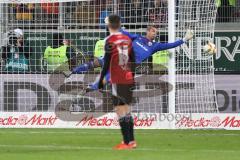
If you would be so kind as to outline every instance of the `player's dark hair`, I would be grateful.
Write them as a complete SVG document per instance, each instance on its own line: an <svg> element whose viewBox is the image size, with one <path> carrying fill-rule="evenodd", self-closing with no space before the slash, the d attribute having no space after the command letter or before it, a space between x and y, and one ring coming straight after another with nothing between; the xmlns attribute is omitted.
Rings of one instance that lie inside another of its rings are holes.
<svg viewBox="0 0 240 160"><path fill-rule="evenodd" d="M109 27L112 29L116 30L120 28L121 26L121 19L118 15L114 14L113 14L108 17L109 23Z"/></svg>

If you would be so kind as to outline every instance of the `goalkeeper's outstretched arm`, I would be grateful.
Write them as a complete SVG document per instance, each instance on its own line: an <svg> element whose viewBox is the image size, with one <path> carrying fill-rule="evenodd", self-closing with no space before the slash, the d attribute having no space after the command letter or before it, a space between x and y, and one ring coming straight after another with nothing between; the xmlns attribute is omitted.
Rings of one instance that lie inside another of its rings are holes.
<svg viewBox="0 0 240 160"><path fill-rule="evenodd" d="M153 47L153 54L156 52L169 49L177 47L183 44L185 42L182 40L178 40L172 43L155 43Z"/></svg>
<svg viewBox="0 0 240 160"><path fill-rule="evenodd" d="M120 32L125 35L129 37L132 41L140 37L143 37L137 34L129 33L128 31L121 29Z"/></svg>
<svg viewBox="0 0 240 160"><path fill-rule="evenodd" d="M153 47L153 54L156 52L169 49L177 47L181 45L189 40L193 38L193 32L191 30L187 30L187 31L184 38L176 41L172 43L155 43Z"/></svg>

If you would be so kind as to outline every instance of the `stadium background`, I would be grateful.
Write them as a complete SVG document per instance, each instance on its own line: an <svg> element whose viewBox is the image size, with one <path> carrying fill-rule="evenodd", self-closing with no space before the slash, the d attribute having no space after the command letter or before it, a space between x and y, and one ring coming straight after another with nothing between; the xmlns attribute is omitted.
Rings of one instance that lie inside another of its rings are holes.
<svg viewBox="0 0 240 160"><path fill-rule="evenodd" d="M32 46L35 53L31 55L31 74L17 76L30 77L26 79L31 79L32 74L39 74L43 80L45 75L41 72L41 57L46 47L51 41L52 32L57 29L65 28L64 37L72 39L77 47L92 59L93 55L94 45L99 38L105 38L105 31L103 21L105 12L117 11L122 16L124 27L130 31L139 32L143 30L138 27L146 27L145 21L157 24L161 22L159 26L160 35L166 35L166 25L167 14L166 1L151 0L135 1L129 5L129 0L122 0L117 5L113 5L113 1L109 0L103 1L97 1L79 2L53 3L52 5L42 4L5 4L9 6L2 6L2 8L7 15L5 18L2 14L2 20L1 30L13 29L19 26L26 31L24 37L27 42ZM238 26L240 21L239 10L240 4L239 0L231 1L225 0L221 0L221 4L218 8L218 13L216 23L215 37L214 39L218 49L217 53L214 57L216 87L217 91L217 95L220 112L237 113L240 109L240 94L237 87L237 83L240 78L239 74L240 72L239 61L240 31ZM2 101L8 101L14 96L8 94L14 94L5 92L8 85L7 79L15 78L10 74L2 78L3 82L0 87L4 92L1 92ZM12 106L0 106L1 110L16 111L31 111L34 104L39 102L35 99L30 99L34 102L29 106L20 107ZM54 100L49 100L48 97L57 97L47 94L47 97L40 97L41 104L36 107L35 110L41 109L48 110L51 106ZM32 85L40 86L46 93L51 87L43 83L42 81ZM161 97L160 103L166 104L167 100ZM230 83L228 77L231 75L235 80ZM136 9L137 13L132 13L130 9ZM160 7L161 9L156 10L155 7ZM33 97L30 92L28 97ZM5 44L2 39L1 44ZM4 75L3 67L1 71ZM163 106L162 111L165 112ZM134 3L138 4L135 7ZM85 4L87 7L83 8ZM78 19L77 16L82 17ZM87 26L83 24L88 24Z"/></svg>
<svg viewBox="0 0 240 160"><path fill-rule="evenodd" d="M60 16L56 15L47 18L47 14L36 14L42 12L40 4L26 6L18 6L18 12L16 5L10 5L5 9L6 13L11 13L13 14L1 15L1 30L5 30L5 27L15 28L17 26L22 26L27 33L24 35L26 40L32 42L35 50L40 55L33 55L32 60L35 65L31 66L34 74L7 74L1 69L0 97L2 97L1 102L9 100L5 97L14 98L14 92L8 92L11 87L11 82L16 80L17 75L20 80L24 80L24 84L15 83L14 86L31 86L30 89L36 88L46 94L43 96L39 95L41 104L34 108L31 107L37 105L37 98L28 99L30 103L22 102L23 106L18 107L12 106L5 107L1 105L0 110L9 112L4 112L0 119L1 128L6 127L14 127L14 124L18 123L18 127L30 127L27 129L0 129L0 159L25 160L45 159L46 160L73 160L77 159L84 160L117 160L122 159L129 160L136 159L140 160L159 159L170 160L174 159L183 160L224 160L228 159L235 160L239 160L240 155L239 148L239 131L217 130L136 130L136 134L139 148L131 151L121 152L113 151L111 147L120 141L118 130L103 129L99 130L90 129L28 129L34 127L49 127L56 122L55 116L45 115L40 112L36 113L35 111L49 110L46 105L51 98L57 96L59 92L50 92L57 95L50 95L46 93L52 88L44 81L47 75L42 72L38 63L44 48L39 47L47 44L47 37L51 37L50 33L54 31L59 27L70 27L74 32L66 33L66 36L75 39L78 47L92 57L91 51L101 31L104 37L104 29L99 28L99 20L96 24L86 28L85 23L92 24L94 18L72 23L74 27L69 26L71 16L68 12L72 11L78 5L83 6L82 2L68 3L64 9L66 14ZM221 6L219 6L215 35L215 42L220 49L214 58L215 60L215 77L218 101L220 112L237 113L232 116L225 115L226 117L217 116L211 117L210 122L211 127L219 123L219 119L224 120L228 118L225 124L231 129L238 129L240 126L239 116L240 104L240 87L239 83L240 77L239 55L240 41L240 31L239 27L240 17L240 0L221 0ZM133 32L138 26L134 24L145 25L140 18L134 18L133 21L126 20L126 28ZM205 116L194 121L190 120L179 124L192 128L196 121L203 125L209 124L209 120ZM93 37L84 36L88 33L78 33L73 30L78 26L80 27L76 29L87 29ZM87 125L92 125L97 126L98 122L95 118L83 121ZM151 124L151 120L140 121L141 119L136 122L137 125L147 125ZM27 82L39 76L40 80L34 84ZM24 93L24 97L33 97L34 91ZM98 0L89 2L98 5L106 0ZM164 23L160 26L162 35L165 32ZM23 10L27 10L27 14L22 14ZM73 126L83 128L81 125L76 126L79 122ZM15 116L13 111L21 114ZM95 8L88 8L85 10L94 10ZM123 0L121 1L129 3L129 0ZM82 79L76 76L72 79ZM67 21L60 21L61 17ZM112 4L111 0L105 3ZM98 14L101 8L97 8ZM93 15L93 17L99 17L99 15ZM59 13L58 9L53 12ZM64 127L71 125L67 123ZM143 15L144 18L151 18ZM148 4L149 0L144 0ZM60 4L56 4L57 9ZM83 8L79 6L79 11ZM86 42L85 46L81 42ZM26 111L30 111L26 116ZM164 13L162 19L164 22ZM28 126L23 124L28 123ZM97 31L97 33L90 32Z"/></svg>

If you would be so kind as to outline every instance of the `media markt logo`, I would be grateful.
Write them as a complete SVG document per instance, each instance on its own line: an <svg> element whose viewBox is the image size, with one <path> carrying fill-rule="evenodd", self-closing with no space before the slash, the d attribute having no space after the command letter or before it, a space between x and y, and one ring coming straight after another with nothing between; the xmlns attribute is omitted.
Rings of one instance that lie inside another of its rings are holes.
<svg viewBox="0 0 240 160"><path fill-rule="evenodd" d="M221 121L220 117L216 116L212 118L211 119L209 123L210 126L213 127L219 127L221 125Z"/></svg>
<svg viewBox="0 0 240 160"><path fill-rule="evenodd" d="M102 117L98 118L100 117L89 116L87 115L82 118L81 119L81 120L77 122L76 126L108 126L119 126L118 119L117 117L110 117L106 116ZM134 126L137 127L150 127L152 126L154 121L156 121L155 118L140 118L136 116L135 115L133 119L134 121Z"/></svg>
<svg viewBox="0 0 240 160"><path fill-rule="evenodd" d="M117 124L118 121L116 117L112 118L110 118L106 116L99 118L94 117L93 115L91 116L85 115L87 116L85 116L75 125L78 126L113 126L111 125L116 126L118 126L118 122Z"/></svg>
<svg viewBox="0 0 240 160"><path fill-rule="evenodd" d="M24 126L28 125L32 126L36 125L40 125L45 126L43 125L49 126L54 125L57 119L57 117L55 116L46 116L46 117L41 114L35 114L32 116L28 116L24 114L23 115L17 116L11 116L4 118L1 117L0 120L0 125L5 126L9 126L26 125Z"/></svg>
<svg viewBox="0 0 240 160"><path fill-rule="evenodd" d="M221 124L221 120L219 116L215 116L210 119L203 117L202 117L198 119L192 119L189 117L182 117L178 122L177 120L176 127L179 128L183 128L181 127L186 128L215 128L220 126Z"/></svg>
<svg viewBox="0 0 240 160"><path fill-rule="evenodd" d="M18 124L21 125L25 125L27 121L28 117L27 115L23 115L19 116L19 117L17 121Z"/></svg>
<svg viewBox="0 0 240 160"><path fill-rule="evenodd" d="M240 117L232 116L228 116L220 118L222 116L215 116L211 118L202 117L197 119L192 119L189 117L184 117L177 121L176 126L178 128L240 128Z"/></svg>
<svg viewBox="0 0 240 160"><path fill-rule="evenodd" d="M236 128L240 128L240 118L238 119L237 120L236 116L229 116L227 117L223 120L221 124L224 126L222 127Z"/></svg>

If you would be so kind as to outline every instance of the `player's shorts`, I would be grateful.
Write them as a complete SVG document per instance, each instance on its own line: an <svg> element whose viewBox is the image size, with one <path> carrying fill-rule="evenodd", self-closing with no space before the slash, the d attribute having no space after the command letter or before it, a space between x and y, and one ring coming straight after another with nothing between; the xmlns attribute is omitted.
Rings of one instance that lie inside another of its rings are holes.
<svg viewBox="0 0 240 160"><path fill-rule="evenodd" d="M114 106L130 104L132 100L133 96L133 91L132 93L133 87L135 85L131 84L112 84L112 101Z"/></svg>

